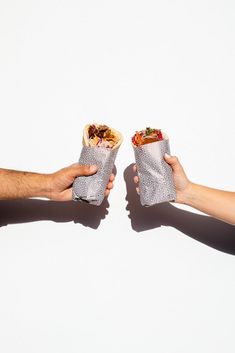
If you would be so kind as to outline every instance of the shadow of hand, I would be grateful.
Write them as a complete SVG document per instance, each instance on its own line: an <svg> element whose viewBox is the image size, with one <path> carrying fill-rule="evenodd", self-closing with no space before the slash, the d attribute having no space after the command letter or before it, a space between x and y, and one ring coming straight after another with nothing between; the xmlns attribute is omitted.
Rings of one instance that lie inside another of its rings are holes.
<svg viewBox="0 0 235 353"><path fill-rule="evenodd" d="M97 229L101 221L108 213L109 204L106 197L103 202L99 207L83 203L70 201L63 202L38 200L32 199L26 200L4 201L0 201L0 226L5 226L9 224L25 223L46 220L57 222L69 222L80 223L85 226L95 229Z"/></svg>
<svg viewBox="0 0 235 353"><path fill-rule="evenodd" d="M218 250L235 255L235 227L218 220L211 217L200 215L194 213L179 209L169 203L164 203L148 207L141 206L139 198L136 192L135 185L133 181L133 163L124 170L124 180L125 178L127 192L126 199L128 203L126 208L129 212L129 216L133 230L140 232L163 226L169 226L173 227L192 238Z"/></svg>

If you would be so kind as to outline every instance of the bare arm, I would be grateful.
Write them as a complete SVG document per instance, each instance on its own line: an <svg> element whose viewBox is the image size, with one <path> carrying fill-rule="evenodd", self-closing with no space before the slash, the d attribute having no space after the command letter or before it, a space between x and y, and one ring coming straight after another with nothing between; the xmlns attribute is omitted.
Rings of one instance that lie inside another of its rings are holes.
<svg viewBox="0 0 235 353"><path fill-rule="evenodd" d="M191 183L189 188L186 191L184 195L184 203L201 211L214 217L224 221L225 222L235 225L235 193L211 188L197 184Z"/></svg>
<svg viewBox="0 0 235 353"><path fill-rule="evenodd" d="M5 199L14 199L34 197L47 197L49 190L49 183L46 175L42 174L26 172L14 171L15 170L0 169L0 199L4 200Z"/></svg>
<svg viewBox="0 0 235 353"><path fill-rule="evenodd" d="M184 170L177 157L173 157L165 154L165 159L167 163L171 166L173 173L174 182L176 189L176 202L181 204L185 204L197 209L213 217L221 220L225 222L230 224L235 225L235 192L230 192L211 188L193 183L188 179ZM135 183L138 183L138 178L137 175L134 179ZM136 171L136 168L133 169ZM138 186L137 191L138 193Z"/></svg>
<svg viewBox="0 0 235 353"><path fill-rule="evenodd" d="M36 197L44 197L52 200L65 201L72 200L72 185L75 178L82 175L91 175L97 172L97 166L82 166L77 163L51 174L43 174L19 171L3 169L0 169L0 200L15 199L20 199ZM111 176L105 192L105 196L108 196L113 186L114 177L113 173Z"/></svg>
<svg viewBox="0 0 235 353"><path fill-rule="evenodd" d="M167 163L172 167L174 180L176 188L177 193L177 197L176 202L188 205L197 209L209 215L219 219L225 222L235 225L235 192L224 191L196 184L189 181L185 173L183 168L177 158L178 157L169 157L166 154L165 159Z"/></svg>

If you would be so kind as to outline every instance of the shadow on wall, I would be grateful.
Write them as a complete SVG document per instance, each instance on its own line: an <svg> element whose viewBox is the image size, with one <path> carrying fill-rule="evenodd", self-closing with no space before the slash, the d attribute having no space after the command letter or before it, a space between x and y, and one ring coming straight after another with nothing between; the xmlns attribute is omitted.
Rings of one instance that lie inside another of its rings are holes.
<svg viewBox="0 0 235 353"><path fill-rule="evenodd" d="M71 201L65 202L34 200L0 201L0 226L5 226L9 224L25 223L46 220L57 222L69 222L80 223L85 226L95 229L97 229L100 224L101 220L105 218L108 213L109 204L106 197L100 207L83 203Z"/></svg>
<svg viewBox="0 0 235 353"><path fill-rule="evenodd" d="M128 203L126 208L129 212L129 216L133 230L140 232L163 226L171 226L194 239L203 243L220 251L234 255L235 255L235 227L210 217L200 215L179 209L169 203L164 203L149 207L145 207L141 206L140 201L135 189L136 186L133 182L133 163L124 170L124 178L126 183L127 193L126 199Z"/></svg>

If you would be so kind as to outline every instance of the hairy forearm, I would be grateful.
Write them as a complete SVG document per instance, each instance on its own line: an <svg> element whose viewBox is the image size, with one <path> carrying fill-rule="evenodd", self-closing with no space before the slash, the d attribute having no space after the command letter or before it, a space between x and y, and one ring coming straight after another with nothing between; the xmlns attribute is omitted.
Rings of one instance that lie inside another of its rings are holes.
<svg viewBox="0 0 235 353"><path fill-rule="evenodd" d="M35 197L48 197L50 191L49 189L48 176L45 174L26 172L17 171L4 169L0 169L0 199L4 200L11 199L21 199Z"/></svg>
<svg viewBox="0 0 235 353"><path fill-rule="evenodd" d="M184 198L184 203L201 211L211 216L219 219L230 224L235 225L235 192L231 192L220 190L215 189L192 183L190 185L185 193Z"/></svg>

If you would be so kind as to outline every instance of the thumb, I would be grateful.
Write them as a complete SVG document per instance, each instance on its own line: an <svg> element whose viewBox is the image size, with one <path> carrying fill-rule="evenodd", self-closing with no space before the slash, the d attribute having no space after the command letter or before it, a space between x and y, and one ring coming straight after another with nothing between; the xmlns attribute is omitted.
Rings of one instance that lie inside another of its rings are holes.
<svg viewBox="0 0 235 353"><path fill-rule="evenodd" d="M175 156L170 156L169 154L165 153L164 158L167 163L172 167L173 171L176 171L181 169L182 167L177 157Z"/></svg>
<svg viewBox="0 0 235 353"><path fill-rule="evenodd" d="M72 175L74 178L78 176L87 176L95 174L97 172L98 168L96 165L81 165L77 163L76 163L71 166L72 167L71 170Z"/></svg>

